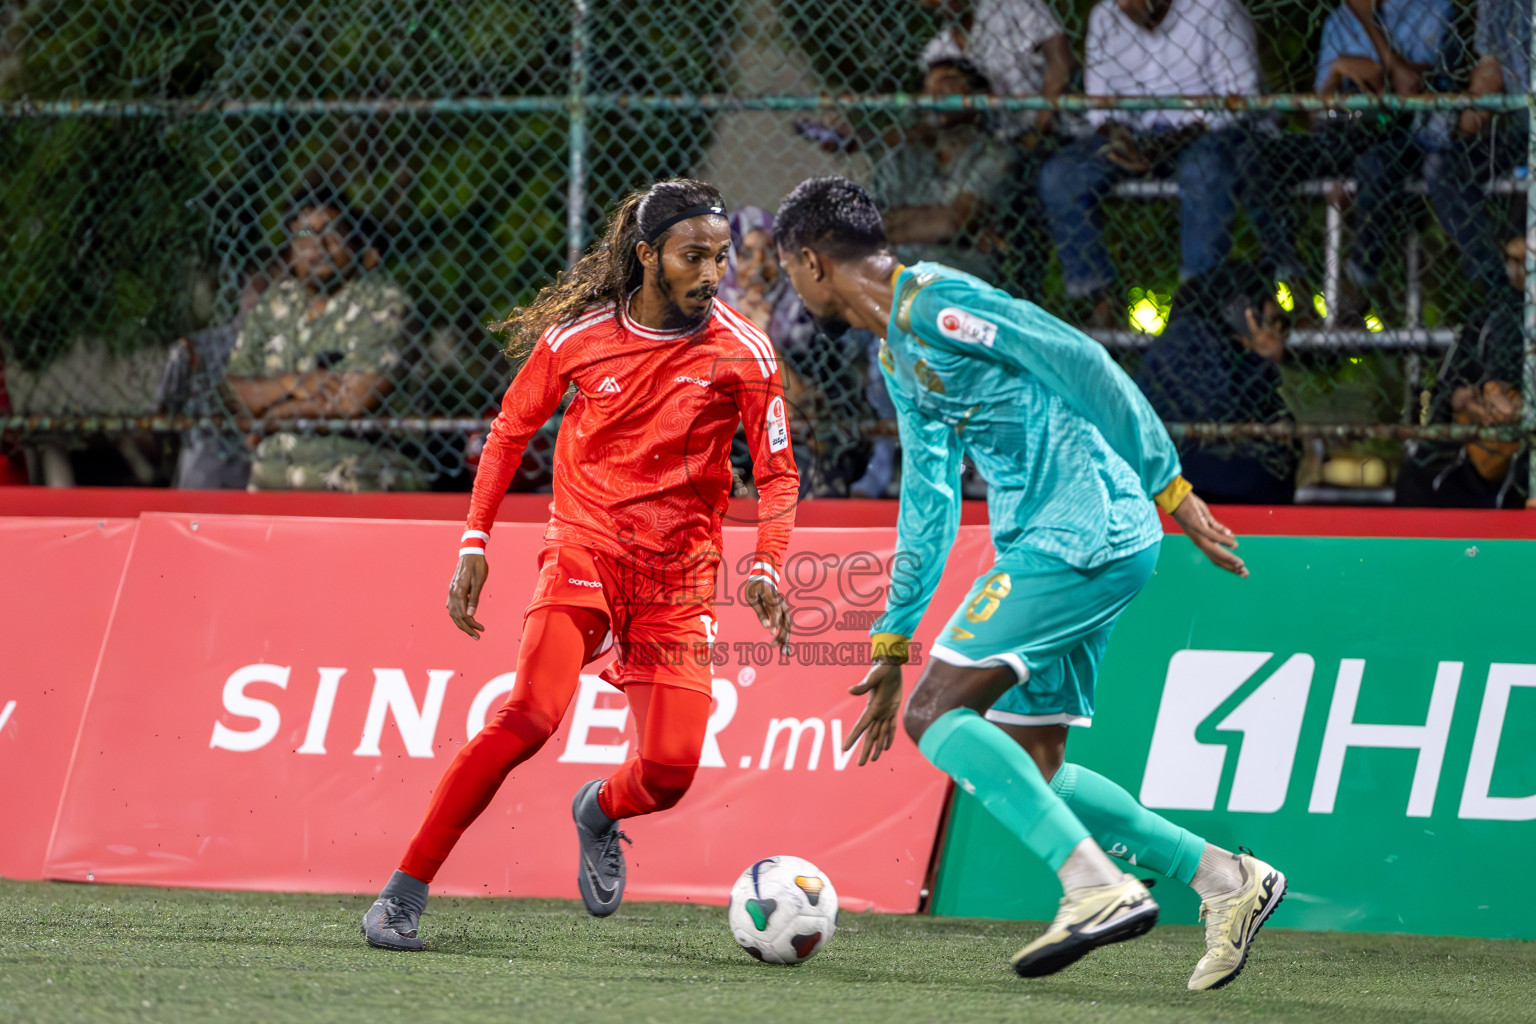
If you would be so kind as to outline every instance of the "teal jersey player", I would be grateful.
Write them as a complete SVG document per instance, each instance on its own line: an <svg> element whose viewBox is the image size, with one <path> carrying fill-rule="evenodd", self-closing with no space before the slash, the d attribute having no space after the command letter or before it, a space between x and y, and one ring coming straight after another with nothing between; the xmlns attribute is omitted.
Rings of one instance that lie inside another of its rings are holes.
<svg viewBox="0 0 1536 1024"><path fill-rule="evenodd" d="M1246 577L1234 538L1181 478L1176 451L1147 400L1096 342L1030 303L1014 299L972 276L932 262L902 268L889 252L878 210L863 188L841 177L805 181L784 199L775 222L781 263L808 310L833 331L844 325L872 330L884 339L879 361L897 411L903 462L897 550L886 611L874 628L871 669L852 692L870 697L845 746L862 741L861 766L890 747L899 723L923 753L1056 872L1064 890L1058 914L1045 932L1014 955L1013 968L1025 978L1055 973L1099 946L1140 936L1156 923L1158 908L1141 882L1117 868L1106 851L1190 884L1202 896L1207 948L1188 983L1191 990L1217 989L1239 975L1255 934L1285 895L1285 876L1250 854L1235 855L1152 813L1111 780L1064 759L1068 728L1090 724L1097 671L1116 619L1150 577L1163 534L1155 509L1160 504L1217 566ZM902 668L910 641L938 583L959 524L961 465L967 455L986 479L995 561L975 582L944 628L904 709Z"/></svg>
<svg viewBox="0 0 1536 1024"><path fill-rule="evenodd" d="M1177 453L1149 404L1097 343L1030 303L1017 300L971 276L931 262L900 270L880 364L898 414L903 454L898 553L903 578L891 588L886 612L873 628L876 637L893 644L912 636L936 587L959 522L961 456L968 455L988 483L989 517L998 563L980 578L937 641L933 655L958 665L1007 665L1023 680L987 712L992 720L1015 724L1086 724L1092 713L1092 675L1118 614L1151 574L1163 532L1149 496L1180 489Z"/></svg>

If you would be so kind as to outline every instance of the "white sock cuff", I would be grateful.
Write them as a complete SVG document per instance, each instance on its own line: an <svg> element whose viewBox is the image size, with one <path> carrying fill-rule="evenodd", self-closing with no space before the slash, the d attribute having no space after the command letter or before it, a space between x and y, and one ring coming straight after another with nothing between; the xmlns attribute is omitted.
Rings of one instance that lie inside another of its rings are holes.
<svg viewBox="0 0 1536 1024"><path fill-rule="evenodd" d="M1091 836L1082 840L1074 849L1058 870L1057 874L1064 891L1069 893L1078 889L1110 885L1119 882L1124 873L1103 851Z"/></svg>
<svg viewBox="0 0 1536 1024"><path fill-rule="evenodd" d="M1230 893L1241 887L1244 882L1244 876L1238 855L1209 843L1202 850L1199 864L1190 884L1203 899Z"/></svg>

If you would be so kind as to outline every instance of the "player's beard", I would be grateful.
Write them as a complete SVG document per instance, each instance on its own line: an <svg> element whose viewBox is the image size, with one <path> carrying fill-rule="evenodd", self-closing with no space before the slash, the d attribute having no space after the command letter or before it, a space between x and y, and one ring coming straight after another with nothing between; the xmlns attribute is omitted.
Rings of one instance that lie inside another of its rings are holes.
<svg viewBox="0 0 1536 1024"><path fill-rule="evenodd" d="M673 290L665 269L664 262L659 261L657 267L658 284L666 303L663 315L663 330L679 330L687 328L695 328L703 324L708 317L712 307L707 300L713 299L717 291L716 286L702 286L686 293L686 297L706 302L698 315L689 315L673 298Z"/></svg>

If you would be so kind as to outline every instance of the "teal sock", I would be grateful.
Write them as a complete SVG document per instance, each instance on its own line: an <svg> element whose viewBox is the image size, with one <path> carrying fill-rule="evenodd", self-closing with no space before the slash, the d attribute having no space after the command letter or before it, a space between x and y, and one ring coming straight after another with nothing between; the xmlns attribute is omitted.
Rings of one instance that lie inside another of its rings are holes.
<svg viewBox="0 0 1536 1024"><path fill-rule="evenodd" d="M1206 844L1202 838L1172 823L1141 805L1124 789L1101 775L1081 766L1068 763L1062 765L1049 786L1091 832L1096 842L1109 854L1157 871L1188 884L1193 877Z"/></svg>
<svg viewBox="0 0 1536 1024"><path fill-rule="evenodd" d="M977 798L998 821L1056 872L1079 842L1090 837L1089 831L1052 792L1031 757L1009 736L974 711L962 708L948 711L929 726L918 747L929 761L953 778L960 787Z"/></svg>

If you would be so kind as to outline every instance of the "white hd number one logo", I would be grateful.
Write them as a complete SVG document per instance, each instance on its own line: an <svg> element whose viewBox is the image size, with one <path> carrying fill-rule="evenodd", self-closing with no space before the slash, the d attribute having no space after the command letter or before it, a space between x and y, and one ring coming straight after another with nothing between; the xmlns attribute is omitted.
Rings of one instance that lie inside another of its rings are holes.
<svg viewBox="0 0 1536 1024"><path fill-rule="evenodd" d="M719 625L717 621L707 614L701 614L699 617L703 625L706 636L706 643L713 645L715 643Z"/></svg>

